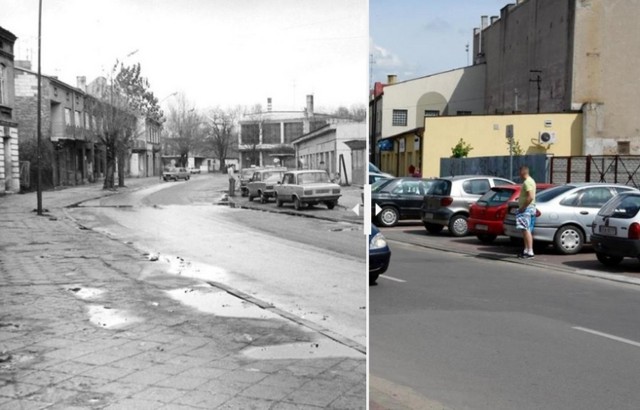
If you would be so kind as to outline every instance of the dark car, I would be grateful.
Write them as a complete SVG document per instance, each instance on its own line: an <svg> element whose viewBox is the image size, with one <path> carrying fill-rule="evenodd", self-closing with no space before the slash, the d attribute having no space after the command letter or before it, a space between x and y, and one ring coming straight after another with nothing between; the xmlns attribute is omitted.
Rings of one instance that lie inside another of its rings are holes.
<svg viewBox="0 0 640 410"><path fill-rule="evenodd" d="M391 255L391 251L384 237L377 227L372 224L371 229L371 233L369 236L369 277L370 285L375 284L379 276L387 271L389 264Z"/></svg>
<svg viewBox="0 0 640 410"><path fill-rule="evenodd" d="M424 179L409 177L404 177L380 181L372 185L371 190L371 197L372 215L376 220L379 226L389 227L396 225L399 220L406 219L421 220L421 210L423 203L424 197L433 181L429 179ZM382 209L376 217L375 212L376 205Z"/></svg>
<svg viewBox="0 0 640 410"><path fill-rule="evenodd" d="M468 226L469 232L477 236L480 241L484 243L491 243L499 236L504 235L504 229L503 222L507 214L509 203L518 199L521 189L521 185L506 185L504 186L494 187L484 195L475 203L471 205L469 211ZM538 193L554 185L541 183L543 184L537 184L536 189Z"/></svg>

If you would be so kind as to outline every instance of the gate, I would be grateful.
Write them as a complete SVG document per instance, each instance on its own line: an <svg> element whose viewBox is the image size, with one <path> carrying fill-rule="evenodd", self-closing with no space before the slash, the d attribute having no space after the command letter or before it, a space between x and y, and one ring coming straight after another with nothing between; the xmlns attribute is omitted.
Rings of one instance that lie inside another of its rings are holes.
<svg viewBox="0 0 640 410"><path fill-rule="evenodd" d="M552 157L550 165L550 182L557 184L581 182L592 182L617 183L632 186L636 188L640 188L640 156L626 155L622 156L616 155L608 156L582 156Z"/></svg>

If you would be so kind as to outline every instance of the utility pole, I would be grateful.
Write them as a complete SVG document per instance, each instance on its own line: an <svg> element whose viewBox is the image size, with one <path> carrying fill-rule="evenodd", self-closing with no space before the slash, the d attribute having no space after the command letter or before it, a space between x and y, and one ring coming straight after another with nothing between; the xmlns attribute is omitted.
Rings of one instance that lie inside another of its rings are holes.
<svg viewBox="0 0 640 410"><path fill-rule="evenodd" d="M542 70L530 70L531 75L532 74L536 74L536 75L535 79L529 79L530 83L533 82L537 84L537 113L540 113L540 108L541 88L541 80L542 82L541 76Z"/></svg>
<svg viewBox="0 0 640 410"><path fill-rule="evenodd" d="M509 179L513 179L513 156L514 134L514 128L513 124L509 124L508 126L507 124L505 131L506 131L506 135L505 135L509 143L509 153L510 157L509 168Z"/></svg>
<svg viewBox="0 0 640 410"><path fill-rule="evenodd" d="M42 10L42 0L39 0L38 23L38 63L37 86L37 143L36 148L37 170L37 178L36 182L37 190L37 215L43 215L42 202L42 187L41 185L42 181L41 174L42 176L41 155L41 102L41 32Z"/></svg>

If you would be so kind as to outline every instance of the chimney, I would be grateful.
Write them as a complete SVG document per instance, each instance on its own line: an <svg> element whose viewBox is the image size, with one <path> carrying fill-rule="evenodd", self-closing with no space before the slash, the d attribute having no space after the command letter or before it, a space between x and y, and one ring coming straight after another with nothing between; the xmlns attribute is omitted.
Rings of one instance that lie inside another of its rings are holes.
<svg viewBox="0 0 640 410"><path fill-rule="evenodd" d="M524 3L525 0L517 0L517 5L519 5L523 3Z"/></svg>
<svg viewBox="0 0 640 410"><path fill-rule="evenodd" d="M482 16L481 17L481 30L483 30L487 28L488 26L488 16L484 15Z"/></svg>
<svg viewBox="0 0 640 410"><path fill-rule="evenodd" d="M387 83L388 85L392 85L396 83L397 81L397 75L393 74L389 74L391 75L387 75Z"/></svg>
<svg viewBox="0 0 640 410"><path fill-rule="evenodd" d="M272 99L273 98L269 97L267 99L267 111L271 112L272 110Z"/></svg>
<svg viewBox="0 0 640 410"><path fill-rule="evenodd" d="M490 20L490 24L492 25L496 23L496 21L498 21L500 17L498 16L491 16Z"/></svg>
<svg viewBox="0 0 640 410"><path fill-rule="evenodd" d="M306 115L309 117L313 117L314 113L314 99L313 95L307 95L306 98Z"/></svg>
<svg viewBox="0 0 640 410"><path fill-rule="evenodd" d="M77 88L86 93L87 91L87 87L86 76L77 76L76 78L77 84Z"/></svg>
<svg viewBox="0 0 640 410"><path fill-rule="evenodd" d="M20 68L28 70L32 70L32 66L31 61L27 60L15 60L14 62L14 66Z"/></svg>

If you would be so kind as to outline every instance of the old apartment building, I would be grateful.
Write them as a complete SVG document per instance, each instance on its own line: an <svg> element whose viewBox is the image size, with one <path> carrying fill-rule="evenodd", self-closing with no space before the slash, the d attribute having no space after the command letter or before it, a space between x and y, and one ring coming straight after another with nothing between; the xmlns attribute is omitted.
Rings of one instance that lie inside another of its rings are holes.
<svg viewBox="0 0 640 410"><path fill-rule="evenodd" d="M10 193L18 192L20 188L20 181L18 125L16 120L14 86L14 57L13 48L17 37L10 32L0 27L0 193L12 192Z"/></svg>

